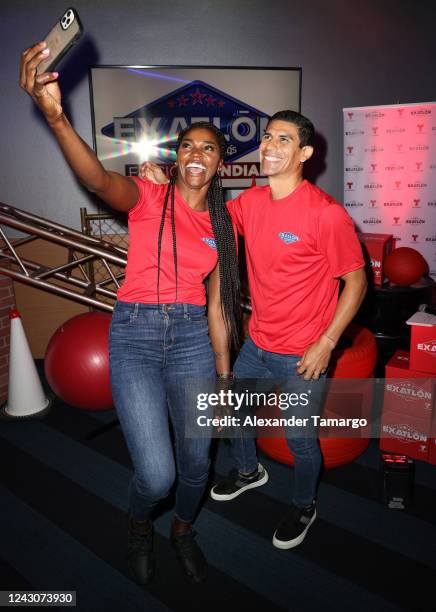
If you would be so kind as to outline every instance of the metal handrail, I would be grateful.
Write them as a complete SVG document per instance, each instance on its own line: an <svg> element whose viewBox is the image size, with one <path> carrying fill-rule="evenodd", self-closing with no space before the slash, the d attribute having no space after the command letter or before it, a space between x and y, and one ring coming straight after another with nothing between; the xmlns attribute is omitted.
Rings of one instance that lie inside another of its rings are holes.
<svg viewBox="0 0 436 612"><path fill-rule="evenodd" d="M0 202L0 235L3 239L3 243L0 247L0 273L10 277L17 281L73 300L89 306L109 311L113 311L113 304L98 298L103 297L115 301L117 292L103 287L112 283L117 289L124 275L113 269L113 266L124 269L127 262L127 250L100 239L82 233L78 231ZM42 239L68 248L65 262L55 266L29 261L20 254L20 247L36 239ZM108 275L98 283L93 282L85 271L83 264L100 260ZM14 241L9 239L1 226L7 226L29 235Z"/></svg>

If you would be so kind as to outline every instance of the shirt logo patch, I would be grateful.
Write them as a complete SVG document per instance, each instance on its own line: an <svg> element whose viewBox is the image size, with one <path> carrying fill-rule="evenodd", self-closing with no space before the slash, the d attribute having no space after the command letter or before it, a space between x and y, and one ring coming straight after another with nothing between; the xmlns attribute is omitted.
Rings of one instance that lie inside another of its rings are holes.
<svg viewBox="0 0 436 612"><path fill-rule="evenodd" d="M216 243L215 239L209 238L201 238L201 240L205 243L211 248L215 250L216 250Z"/></svg>
<svg viewBox="0 0 436 612"><path fill-rule="evenodd" d="M286 244L291 244L300 240L300 238L294 234L290 232L280 232L278 235L281 240Z"/></svg>

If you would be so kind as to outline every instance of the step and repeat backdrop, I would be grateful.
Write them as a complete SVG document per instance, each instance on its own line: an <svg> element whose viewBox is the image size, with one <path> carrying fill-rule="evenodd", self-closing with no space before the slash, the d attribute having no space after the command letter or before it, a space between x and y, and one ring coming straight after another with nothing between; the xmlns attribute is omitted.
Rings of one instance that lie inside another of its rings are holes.
<svg viewBox="0 0 436 612"><path fill-rule="evenodd" d="M343 109L344 119L344 205L354 220L359 231L394 235L396 247L404 246L414 248L422 254L428 263L432 277L436 278L436 102L409 105L375 106Z"/></svg>

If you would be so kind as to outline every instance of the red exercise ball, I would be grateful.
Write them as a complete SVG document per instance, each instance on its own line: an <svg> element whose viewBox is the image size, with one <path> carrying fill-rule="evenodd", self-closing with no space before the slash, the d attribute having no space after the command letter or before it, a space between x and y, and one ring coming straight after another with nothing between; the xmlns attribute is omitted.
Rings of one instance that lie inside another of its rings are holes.
<svg viewBox="0 0 436 612"><path fill-rule="evenodd" d="M428 270L428 266L426 261L422 255L415 249L407 247L399 247L391 252L386 258L383 265L386 276L394 283L403 286L408 286L417 282Z"/></svg>
<svg viewBox="0 0 436 612"><path fill-rule="evenodd" d="M92 411L98 411L112 408L113 404L110 384L108 339L111 314L107 313L94 312L75 316L64 323L53 335L46 350L44 366L47 379L54 393L65 402L74 407Z"/></svg>

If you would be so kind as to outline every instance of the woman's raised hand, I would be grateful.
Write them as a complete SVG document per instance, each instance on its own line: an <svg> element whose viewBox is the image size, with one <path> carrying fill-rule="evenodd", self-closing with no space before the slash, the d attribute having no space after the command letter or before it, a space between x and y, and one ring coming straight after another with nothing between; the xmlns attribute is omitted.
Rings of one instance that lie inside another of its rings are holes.
<svg viewBox="0 0 436 612"><path fill-rule="evenodd" d="M49 56L50 51L47 47L47 43L43 41L23 51L21 55L20 66L20 87L26 91L44 115L49 123L53 123L62 116L63 112L61 104L61 94L59 86L57 82L58 72L47 72L37 75L36 70L38 65Z"/></svg>
<svg viewBox="0 0 436 612"><path fill-rule="evenodd" d="M43 41L23 51L20 63L20 85L31 97L34 102L43 113L52 131L67 162L81 183L90 191L95 193L111 207L123 211L129 211L138 201L139 194L137 184L129 178L115 172L107 171L98 159L94 152L75 130L65 115L61 103L61 92L57 82L58 72L46 72L37 75L37 66L50 55L47 49L47 43Z"/></svg>
<svg viewBox="0 0 436 612"><path fill-rule="evenodd" d="M139 176L144 179L147 179L152 182L156 184L165 184L169 182L168 179L162 169L158 164L151 162L144 162L140 167L139 172Z"/></svg>

